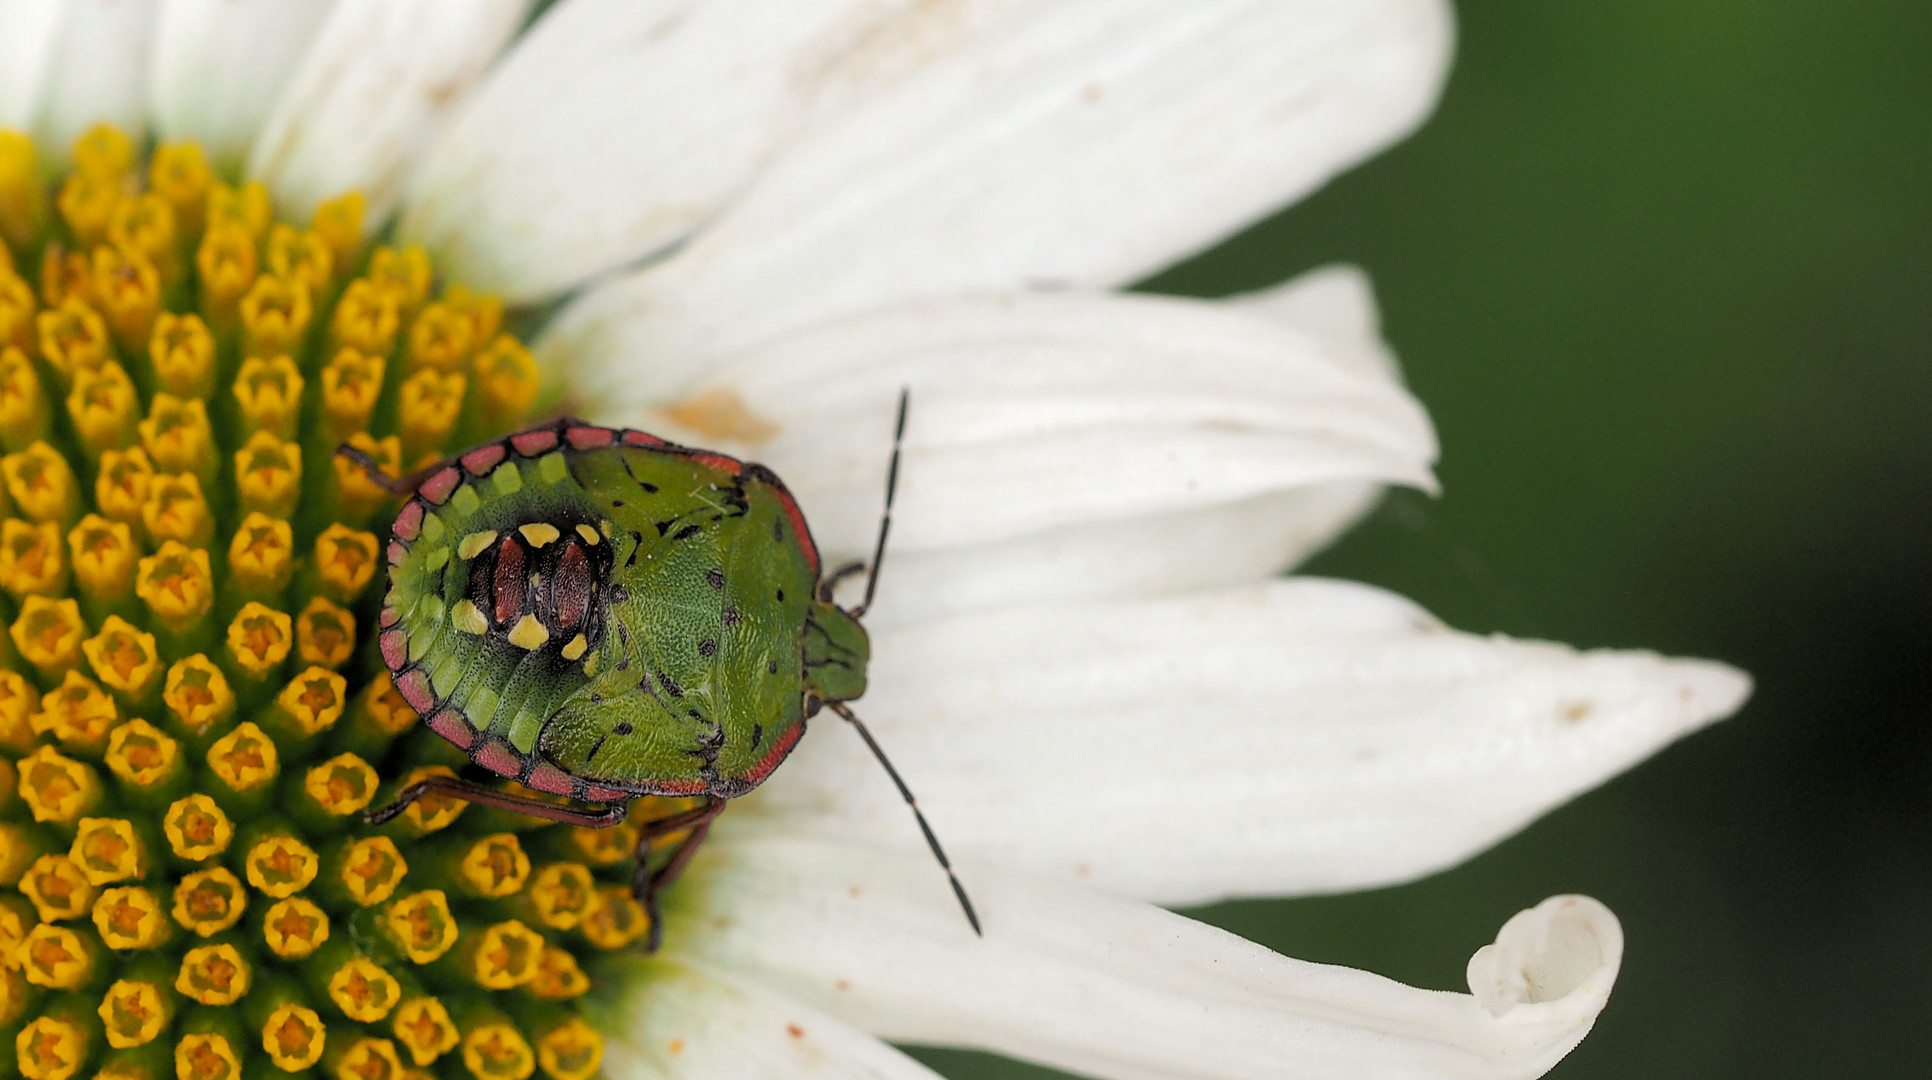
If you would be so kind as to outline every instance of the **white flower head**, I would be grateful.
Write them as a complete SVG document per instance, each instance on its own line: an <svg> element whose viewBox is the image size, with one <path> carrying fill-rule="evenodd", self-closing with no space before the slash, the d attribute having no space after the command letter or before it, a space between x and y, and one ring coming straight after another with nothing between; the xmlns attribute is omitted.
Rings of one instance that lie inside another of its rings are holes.
<svg viewBox="0 0 1932 1080"><path fill-rule="evenodd" d="M870 554L896 400L912 393L891 551L874 611L871 687L860 706L954 856L984 920L983 938L966 927L894 788L850 731L815 732L760 791L732 806L669 899L665 950L589 1005L604 1022L608 1077L930 1076L881 1039L982 1048L1100 1077L1536 1077L1578 1044L1606 1003L1624 950L1617 920L1592 899L1556 896L1511 919L1469 962L1467 995L1289 959L1154 906L1338 891L1408 880L1454 864L1741 703L1749 681L1721 665L1461 634L1383 590L1278 575L1334 538L1390 483L1434 490L1435 433L1382 343L1366 276L1331 267L1254 296L1210 303L1115 291L1283 206L1416 127L1439 95L1453 36L1445 0L562 0L531 21L528 0L20 0L0 6L0 125L30 130L54 156L98 121L202 144L217 167L258 180L297 218L347 188L452 277L549 318L535 351L585 415L755 457L787 479L831 565Z"/></svg>

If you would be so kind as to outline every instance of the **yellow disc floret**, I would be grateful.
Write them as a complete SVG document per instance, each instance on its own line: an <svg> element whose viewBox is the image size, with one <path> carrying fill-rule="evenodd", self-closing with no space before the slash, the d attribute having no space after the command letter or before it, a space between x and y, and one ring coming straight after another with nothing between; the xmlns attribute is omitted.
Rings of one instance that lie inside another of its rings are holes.
<svg viewBox="0 0 1932 1080"><path fill-rule="evenodd" d="M378 829L365 817L422 776L451 775L464 759L421 723L382 663L377 638L396 618L381 606L395 494L334 449L346 442L396 476L513 429L538 399L538 367L495 298L440 279L423 248L367 245L384 228L361 191L320 201L306 220L283 219L261 181L223 182L203 149L97 124L64 154L39 154L28 135L0 129L0 598L7 608L0 695L0 1018L23 1080L170 1080L224 1080L307 1072L337 1080L518 1080L593 1080L604 1042L575 1012L591 985L582 952L635 945L649 926L629 887L635 830L578 831L431 793ZM544 546L567 535L538 523Z"/></svg>

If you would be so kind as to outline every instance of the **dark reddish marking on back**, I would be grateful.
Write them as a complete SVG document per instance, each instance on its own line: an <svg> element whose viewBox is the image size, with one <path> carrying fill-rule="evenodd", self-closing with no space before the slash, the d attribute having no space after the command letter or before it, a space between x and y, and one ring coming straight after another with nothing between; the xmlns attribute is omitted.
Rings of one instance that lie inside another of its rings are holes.
<svg viewBox="0 0 1932 1080"><path fill-rule="evenodd" d="M522 613L525 585L525 550L513 534L499 542L491 595L495 623L501 627L510 624Z"/></svg>
<svg viewBox="0 0 1932 1080"><path fill-rule="evenodd" d="M463 455L460 460L463 467L473 475L481 476L499 464L507 455L507 449L500 441L479 447Z"/></svg>
<svg viewBox="0 0 1932 1080"><path fill-rule="evenodd" d="M420 497L439 505L443 504L461 482L461 474L455 467L448 467L440 470L420 485L417 492Z"/></svg>
<svg viewBox="0 0 1932 1080"><path fill-rule="evenodd" d="M528 786L536 790L559 795L571 795L579 785L576 779L549 762L539 762L531 771L529 777L523 781Z"/></svg>
<svg viewBox="0 0 1932 1080"><path fill-rule="evenodd" d="M723 470L735 477L743 470L744 464L737 459L710 451L692 450L686 452L686 456L698 463Z"/></svg>
<svg viewBox="0 0 1932 1080"><path fill-rule="evenodd" d="M428 714L436 705L437 701L426 673L420 669L414 669L395 675L394 686L418 715ZM393 671L397 665L391 665Z"/></svg>
<svg viewBox="0 0 1932 1080"><path fill-rule="evenodd" d="M497 739L491 739L472 752L472 759L480 765L500 775L514 778L522 774L523 762L507 743Z"/></svg>
<svg viewBox="0 0 1932 1080"><path fill-rule="evenodd" d="M609 446L615 441L616 432L610 428L590 426L571 427L565 435L573 448L580 451Z"/></svg>
<svg viewBox="0 0 1932 1080"><path fill-rule="evenodd" d="M385 630L379 637L380 650L386 663L392 671L401 668L407 661L407 636L401 628Z"/></svg>
<svg viewBox="0 0 1932 1080"><path fill-rule="evenodd" d="M558 445L557 431L553 428L544 428L520 433L510 437L510 443L519 454L526 456L535 456L553 449Z"/></svg>
<svg viewBox="0 0 1932 1080"><path fill-rule="evenodd" d="M565 546L552 579L551 607L554 613L555 630L568 630L578 625L588 610L594 585L589 560L582 546L572 540Z"/></svg>
<svg viewBox="0 0 1932 1080"><path fill-rule="evenodd" d="M769 752L741 778L745 790L755 787L763 782L785 758L797 743L803 733L805 725L801 723L795 725L783 736L776 741Z"/></svg>
<svg viewBox="0 0 1932 1080"><path fill-rule="evenodd" d="M623 433L623 443L628 446L649 447L657 447L667 445L666 441L658 437L642 431L626 429Z"/></svg>
<svg viewBox="0 0 1932 1080"><path fill-rule="evenodd" d="M392 535L399 540L412 541L418 537L424 514L424 506L419 500L410 499L398 514L392 526Z"/></svg>
<svg viewBox="0 0 1932 1080"><path fill-rule="evenodd" d="M453 708L443 708L428 718L426 722L435 732L460 749L467 750L475 741L477 733L466 717L460 710Z"/></svg>

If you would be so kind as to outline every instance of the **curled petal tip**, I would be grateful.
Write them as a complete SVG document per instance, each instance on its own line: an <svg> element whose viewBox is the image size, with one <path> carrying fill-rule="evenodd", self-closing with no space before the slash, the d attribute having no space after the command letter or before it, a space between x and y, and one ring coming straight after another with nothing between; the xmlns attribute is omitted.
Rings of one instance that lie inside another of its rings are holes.
<svg viewBox="0 0 1932 1080"><path fill-rule="evenodd" d="M1524 1006L1543 1007L1592 1017L1603 1008L1619 970L1623 951L1623 934L1619 921L1607 907L1590 897L1560 894L1514 916L1501 927L1495 942L1476 951L1466 968L1470 991L1486 1011L1499 1019Z"/></svg>

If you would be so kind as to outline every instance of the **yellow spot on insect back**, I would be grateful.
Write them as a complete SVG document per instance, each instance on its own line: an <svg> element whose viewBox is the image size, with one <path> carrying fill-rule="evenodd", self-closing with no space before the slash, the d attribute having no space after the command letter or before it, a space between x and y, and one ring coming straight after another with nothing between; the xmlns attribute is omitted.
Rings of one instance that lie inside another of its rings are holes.
<svg viewBox="0 0 1932 1080"><path fill-rule="evenodd" d="M521 526L518 530L524 540L534 548L540 548L558 539L561 534L557 526L547 523L531 523Z"/></svg>
<svg viewBox="0 0 1932 1080"><path fill-rule="evenodd" d="M563 658L568 661L574 661L582 657L587 650L588 646L587 639L581 632L572 638L560 651Z"/></svg>
<svg viewBox="0 0 1932 1080"><path fill-rule="evenodd" d="M163 819L164 832L175 854L185 860L197 862L215 857L227 849L233 837L233 823L209 796L197 793L185 797L171 804Z"/></svg>
<svg viewBox="0 0 1932 1080"><path fill-rule="evenodd" d="M549 631L534 615L525 614L514 624L506 639L513 645L526 650L533 650L542 646L550 639Z"/></svg>
<svg viewBox="0 0 1932 1080"><path fill-rule="evenodd" d="M98 1010L110 1048L124 1049L144 1045L158 1037L171 1019L173 1010L163 987L145 979L117 980L109 987Z"/></svg>
<svg viewBox="0 0 1932 1080"><path fill-rule="evenodd" d="M496 542L499 535L495 530L483 530L466 535L458 544L457 551L459 558L466 560L474 559L477 555Z"/></svg>
<svg viewBox="0 0 1932 1080"><path fill-rule="evenodd" d="M232 1005L246 994L252 982L252 967L235 947L225 943L198 947L188 951L182 961L174 984L175 989L191 1000L210 1006Z"/></svg>
<svg viewBox="0 0 1932 1080"><path fill-rule="evenodd" d="M329 919L322 909L307 899L299 896L282 899L268 909L263 920L265 942L272 952L285 959L300 959L310 955L329 939L330 933Z"/></svg>
<svg viewBox="0 0 1932 1080"><path fill-rule="evenodd" d="M230 871L222 866L186 875L177 885L174 892L172 915L178 924L202 937L207 937L232 927L241 917L247 906L247 892L241 881Z"/></svg>
<svg viewBox="0 0 1932 1080"><path fill-rule="evenodd" d="M318 1014L307 1007L290 1002L278 1006L264 1023L262 1030L262 1046L275 1066L285 1072L300 1072L319 1062L325 1049L326 1027Z"/></svg>
<svg viewBox="0 0 1932 1080"><path fill-rule="evenodd" d="M251 846L245 858L247 878L250 884L272 898L285 898L304 889L313 881L320 869L320 858L308 845L291 836L272 836L258 841Z"/></svg>
<svg viewBox="0 0 1932 1080"><path fill-rule="evenodd" d="M459 600L451 610L451 621L456 628L464 632L477 635L485 633L489 630L489 619L470 599Z"/></svg>

